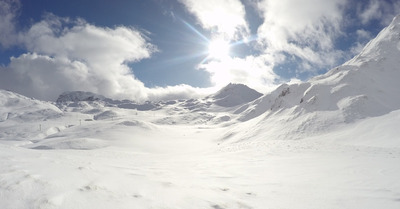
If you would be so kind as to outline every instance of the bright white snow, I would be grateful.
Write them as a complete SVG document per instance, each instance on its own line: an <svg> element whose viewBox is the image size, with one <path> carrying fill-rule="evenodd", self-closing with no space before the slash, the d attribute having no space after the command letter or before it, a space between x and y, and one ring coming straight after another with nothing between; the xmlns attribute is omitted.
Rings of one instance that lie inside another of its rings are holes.
<svg viewBox="0 0 400 209"><path fill-rule="evenodd" d="M12 209L31 208L206 208L214 209L257 208L341 208L400 208L400 131L400 86L398 80L400 76L400 18L396 18L393 22L368 44L361 54L343 65L305 83L281 86L269 94L261 95L245 86L232 84L214 95L201 99L155 102L140 104L125 100L119 101L86 92L69 92L61 95L57 103L43 102L0 89L0 208Z"/></svg>

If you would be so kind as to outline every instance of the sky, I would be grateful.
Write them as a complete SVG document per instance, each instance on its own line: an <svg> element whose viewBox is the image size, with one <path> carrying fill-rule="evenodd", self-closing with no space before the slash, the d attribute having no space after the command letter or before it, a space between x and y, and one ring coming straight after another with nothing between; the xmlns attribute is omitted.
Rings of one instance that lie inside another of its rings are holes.
<svg viewBox="0 0 400 209"><path fill-rule="evenodd" d="M348 60L361 51L364 45L389 24L395 15L400 14L400 2L396 0L206 0L199 1L192 0L96 0L0 0L0 88L14 91L30 97L53 101L64 91L89 91L117 99L130 99L142 102L148 100L164 100L202 97L230 83L242 83L263 93L267 93L283 83L304 81L314 76L324 73Z"/></svg>

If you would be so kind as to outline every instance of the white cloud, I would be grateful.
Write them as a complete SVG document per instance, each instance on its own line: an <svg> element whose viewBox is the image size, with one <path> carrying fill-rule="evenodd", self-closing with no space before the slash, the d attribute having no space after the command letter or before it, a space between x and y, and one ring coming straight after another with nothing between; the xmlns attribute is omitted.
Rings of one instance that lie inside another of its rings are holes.
<svg viewBox="0 0 400 209"><path fill-rule="evenodd" d="M318 0L282 0L278 1L270 0L264 0L258 3L258 7L264 19L264 23L258 28L258 34L261 43L264 47L267 54L284 53L297 56L304 62L302 66L328 67L336 64L342 52L335 49L334 42L336 38L342 34L341 27L342 19L344 10L345 0L339 0L325 1L322 3ZM308 70L306 67L302 70Z"/></svg>
<svg viewBox="0 0 400 209"><path fill-rule="evenodd" d="M381 5L383 4L379 3L382 1L375 0L371 0L368 5L359 15L360 18L363 24L365 24L374 19L376 19L381 18L382 14ZM365 4L364 1L363 4Z"/></svg>
<svg viewBox="0 0 400 209"><path fill-rule="evenodd" d="M203 94L203 90L184 85L164 88L146 88L142 82L134 77L127 63L139 61L149 57L157 50L155 46L149 43L145 35L134 28L120 26L112 28L95 26L80 19L61 18L48 13L40 22L35 23L25 31L15 31L15 15L11 14L19 8L10 9L10 2L6 2L2 7L0 20L7 18L7 21L0 21L0 27L3 35L0 44L10 42L10 37L18 37L11 42L25 48L28 52L12 59L8 66L0 67L0 88L8 89L28 96L46 100L55 100L61 92L80 90L89 91L113 98L120 99L133 99L140 102L151 99L155 100L193 97ZM3 30L9 26L11 30ZM4 36L3 31L8 33Z"/></svg>
<svg viewBox="0 0 400 209"><path fill-rule="evenodd" d="M109 97L122 99L129 98L141 101L148 99L143 83L135 79L126 66L122 65L115 69L107 69L111 66L104 66L106 70L98 70L88 65L85 61L73 60L57 56L53 57L46 55L39 55L35 53L29 53L21 55L17 58L12 58L10 64L6 67L0 69L0 88L9 89L22 94L40 99L49 100L55 100L63 91L72 91L83 90L98 93Z"/></svg>
<svg viewBox="0 0 400 209"><path fill-rule="evenodd" d="M227 39L237 39L248 36L249 30L248 25L245 18L245 9L243 5L240 0L178 0L185 5L189 12L190 12L196 16L203 28L213 31L215 35L219 36L223 36Z"/></svg>
<svg viewBox="0 0 400 209"><path fill-rule="evenodd" d="M360 29L356 31L357 37L359 39L370 40L372 37L371 33L365 30L361 29Z"/></svg>
<svg viewBox="0 0 400 209"><path fill-rule="evenodd" d="M230 83L240 83L244 84L261 92L265 92L275 87L276 80L280 78L272 70L273 63L272 62L278 58L269 55L255 56L248 56L245 58L228 58L221 60L216 60L205 63L199 66L199 68L209 72L211 77L211 81L216 87L220 88Z"/></svg>
<svg viewBox="0 0 400 209"><path fill-rule="evenodd" d="M1 77L0 78L0 87L9 89L28 96L39 98L55 100L59 94L65 90L77 90L81 87L85 89L94 91L95 86L91 86L88 80L89 69L84 63L77 61L73 61L66 59L54 58L47 56L28 53L29 54L24 54L17 58L11 58L10 64L5 68L0 68Z"/></svg>
<svg viewBox="0 0 400 209"><path fill-rule="evenodd" d="M351 54L359 54L365 46L366 45L359 43L361 42L357 42L350 48L349 52L350 50Z"/></svg>
<svg viewBox="0 0 400 209"><path fill-rule="evenodd" d="M357 10L359 19L361 20L362 24L367 24L374 20L377 20L384 26L388 25L392 20L394 16L398 15L400 12L400 2L396 0L387 0L383 1L379 0L371 0L367 3L366 2L358 3L358 8Z"/></svg>
<svg viewBox="0 0 400 209"><path fill-rule="evenodd" d="M327 1L322 4L319 0L261 0L256 6L264 21L258 29L258 47L261 51L260 55L243 58L233 58L220 61L212 61L202 64L200 67L211 74L211 81L218 86L222 86L230 82L235 82L242 83L263 92L275 87L276 83L283 80L273 70L276 65L283 63L294 56L297 57L297 73L308 72L316 73L321 68L335 66L343 55L343 51L335 49L334 43L337 37L341 36L343 32L341 31L344 10L345 0L339 0Z"/></svg>
<svg viewBox="0 0 400 209"><path fill-rule="evenodd" d="M343 51L335 49L334 43L337 37L343 35L342 27L344 8L347 0L337 0L327 1L322 4L319 0L262 0L255 3L255 1L249 2L254 5L264 20L257 32L258 40L258 46L255 47L260 50L262 54L243 58L233 58L220 61L212 60L202 64L199 68L204 70L210 73L212 82L217 86L221 86L231 82L243 83L259 90L268 88L273 86L281 78L272 70L276 65L284 62L286 56L297 56L301 62L298 65L298 72L316 72L322 68L328 68L338 64L338 60L342 57ZM222 33L221 27L229 26L231 31L240 27L248 28L245 18L245 13L243 4L239 1L208 1L182 0L180 1L186 5L187 9L197 17L204 28L210 30L216 27ZM222 18L227 13L237 17L238 21L229 21Z"/></svg>
<svg viewBox="0 0 400 209"><path fill-rule="evenodd" d="M125 62L132 62L147 58L155 51L155 47L147 42L144 36L138 30L121 26L113 28L102 28L89 24L82 20L71 20L67 18L62 18L49 14L46 18L35 24L27 31L19 33L19 43L32 53L24 54L17 58L12 59L10 65L0 72L3 81L1 87L10 89L37 98L54 100L62 91L81 90L91 91L115 98L133 98L139 100L147 99L143 92L144 84L135 78Z"/></svg>
<svg viewBox="0 0 400 209"><path fill-rule="evenodd" d="M111 28L96 27L81 20L72 21L64 18L59 18L53 15L48 15L45 19L40 22L33 25L25 35L23 41L28 50L41 53L57 56L62 56L71 59L80 59L84 60L90 65L94 67L100 67L107 66L111 64L120 64L126 61L138 61L142 59L150 57L150 54L155 51L155 47L147 42L143 34L135 29L122 26ZM66 27L66 24L74 24L71 28Z"/></svg>
<svg viewBox="0 0 400 209"><path fill-rule="evenodd" d="M157 50L143 32L131 27L118 26L113 28L96 26L88 23L81 19L62 18L48 13L40 22L33 23L31 27L23 31L18 31L16 20L20 3L15 0L0 1L0 46L4 48L18 45L28 51L24 54L12 59L8 66L0 67L0 88L7 88L36 98L53 100L64 91L82 90L90 91L114 98L128 98L140 101L184 98L202 96L215 89L202 89L184 85L169 87L146 88L140 80L136 79L127 63L149 58ZM257 32L258 40L247 47L258 50L259 55L253 55L242 58L234 57L221 60L208 60L198 67L208 72L212 83L218 88L231 82L245 84L263 93L273 87L281 79L273 71L275 66L289 60L293 56L298 65L297 73L304 72L311 72L336 65L345 53L335 48L336 39L343 35L344 14L347 0L336 0L320 2L319 0L247 0L255 5L263 21ZM196 17L203 28L210 31L214 38L221 37L232 40L240 40L250 34L244 6L240 0L220 0L214 1L178 0ZM400 12L400 3L371 0L366 6L358 6L357 14L361 22L366 24L378 18L384 22L396 12ZM368 39L371 35L366 31L361 29L356 32L357 40ZM347 51L355 53L363 47L358 43Z"/></svg>
<svg viewBox="0 0 400 209"><path fill-rule="evenodd" d="M244 58L232 57L227 57L221 60L208 60L204 63L200 64L198 68L204 70L210 74L210 81L216 88L220 88L230 83L241 83L263 92L271 89L278 77L272 70L273 65L272 63L276 55L268 54L258 56L248 56ZM250 33L249 27L246 21L246 13L245 8L240 0L206 0L202 1L192 0L180 0L181 3L185 5L188 11L197 17L202 27L207 30L211 31L214 39L221 36L227 39L234 40L247 39Z"/></svg>
<svg viewBox="0 0 400 209"><path fill-rule="evenodd" d="M214 92L215 92L220 89L213 88L215 87L205 88L198 88L183 84L181 85L163 87L147 88L145 90L147 97L148 100L155 101L164 101L180 99L184 99L191 98L191 99L202 98L209 95Z"/></svg>
<svg viewBox="0 0 400 209"><path fill-rule="evenodd" d="M80 90L94 92L111 98L120 99L132 99L139 102L150 100L155 101L202 97L216 90L212 88L196 88L186 85L150 88L146 88L142 82L136 79L127 66L121 65L114 69L110 69L106 65L104 70L98 70L82 60L72 60L58 56L53 57L46 55L39 55L35 53L26 53L16 58L12 58L10 64L6 67L0 67L0 88L8 89L35 98L54 101L63 91L76 91Z"/></svg>
<svg viewBox="0 0 400 209"><path fill-rule="evenodd" d="M18 35L16 32L15 24L16 20L15 21L16 17L19 7L20 9L20 2L16 0L4 0L0 1L0 47L7 48L17 43Z"/></svg>

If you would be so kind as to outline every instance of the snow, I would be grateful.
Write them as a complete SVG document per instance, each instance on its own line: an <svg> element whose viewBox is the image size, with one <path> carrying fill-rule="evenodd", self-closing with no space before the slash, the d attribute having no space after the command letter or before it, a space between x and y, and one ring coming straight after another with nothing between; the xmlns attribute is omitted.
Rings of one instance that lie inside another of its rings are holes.
<svg viewBox="0 0 400 209"><path fill-rule="evenodd" d="M211 96L214 100L215 98L215 103L220 106L226 107L230 107L235 106L242 104L247 103L256 99L263 95L262 94L242 84L234 84L230 83L215 94Z"/></svg>
<svg viewBox="0 0 400 209"><path fill-rule="evenodd" d="M58 98L56 102L59 103L74 102L85 101L89 101L104 100L105 98L104 96L98 95L90 92L78 91L74 91L72 92L65 92L61 94Z"/></svg>
<svg viewBox="0 0 400 209"><path fill-rule="evenodd" d="M12 209L33 208L197 208L223 209L256 208L366 208L400 208L400 135L398 129L400 122L400 89L399 50L400 18L396 19L367 45L360 55L325 74L299 84L283 84L273 92L263 95L243 85L231 84L209 97L199 99L138 103L126 100L113 100L87 92L65 92L55 103L36 100L8 91L0 90L0 208Z"/></svg>
<svg viewBox="0 0 400 209"><path fill-rule="evenodd" d="M86 121L80 125L76 122L73 126L54 131L55 127L49 128L50 124L41 124L47 130L52 130L44 138L24 144L3 143L13 137L4 137L0 146L1 159L0 176L0 208L199 208L322 208L328 206L332 208L398 208L399 204L400 183L396 180L399 174L400 144L391 138L398 135L389 124L400 124L400 111L395 111L384 116L367 119L339 131L300 140L281 140L267 139L260 135L235 143L224 140L222 134L233 129L214 125L157 125L151 122L162 116L140 113L136 116L123 116L115 120ZM387 133L382 144L379 137L382 131ZM382 124L373 131L364 132L377 124ZM252 125L250 121L239 125L248 128Z"/></svg>

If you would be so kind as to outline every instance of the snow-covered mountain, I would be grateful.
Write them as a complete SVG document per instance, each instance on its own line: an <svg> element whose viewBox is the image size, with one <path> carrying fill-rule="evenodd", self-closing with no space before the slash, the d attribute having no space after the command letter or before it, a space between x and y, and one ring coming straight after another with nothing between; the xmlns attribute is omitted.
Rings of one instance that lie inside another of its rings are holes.
<svg viewBox="0 0 400 209"><path fill-rule="evenodd" d="M67 92L62 94L55 103L35 100L9 91L0 90L0 208L208 208L212 209L271 208L399 208L400 183L397 179L400 174L400 135L397 131L400 120L400 15L373 40L366 46L360 54L344 64L306 82L292 85L283 84L271 93L263 95L241 84L230 84L216 93L201 99L195 99L138 103L127 100L114 100L88 92Z"/></svg>
<svg viewBox="0 0 400 209"><path fill-rule="evenodd" d="M38 121L57 118L62 116L62 111L54 105L49 102L40 101L32 98L29 98L13 92L0 89L0 122L11 120L19 122L30 121Z"/></svg>
<svg viewBox="0 0 400 209"><path fill-rule="evenodd" d="M213 95L209 96L214 99L215 99L215 104L216 104L223 107L231 107L247 103L252 101L262 96L262 94L242 84L233 84L231 83Z"/></svg>
<svg viewBox="0 0 400 209"><path fill-rule="evenodd" d="M140 111L144 111L155 110L161 108L166 105L170 104L172 102L155 102L147 101L143 103L136 103L135 101L127 100L114 100L91 92L75 91L70 92L65 92L60 95L56 101L56 105L62 109L70 111L94 111L99 108L106 107L116 107L124 109L134 109Z"/></svg>
<svg viewBox="0 0 400 209"><path fill-rule="evenodd" d="M82 101L98 101L107 99L103 96L89 92L79 91L74 91L72 92L65 92L63 93L57 98L56 103L79 102Z"/></svg>
<svg viewBox="0 0 400 209"><path fill-rule="evenodd" d="M342 124L356 121L363 118L380 116L395 110L400 109L400 40L400 17L396 17L391 24L380 32L377 37L368 43L361 53L342 65L331 70L325 74L315 77L304 83L291 85L283 84L274 91L261 97L254 101L239 108L237 112L239 115L239 121L247 121L260 116L263 118L259 123L268 124L280 117L283 121L280 125L285 128L287 124L291 124L292 131L286 131L295 133L304 132L308 133L332 128Z"/></svg>
<svg viewBox="0 0 400 209"><path fill-rule="evenodd" d="M47 118L58 117L66 112L82 113L92 120L100 120L113 118L121 116L116 109L140 111L165 112L164 116L152 122L159 124L200 124L210 122L214 124L229 122L230 125L242 123L248 121L252 124L252 130L246 130L246 136L237 133L243 133L240 128L227 132L223 138L234 138L239 141L261 133L278 138L300 138L328 131L364 118L381 116L395 110L400 109L400 88L398 80L400 73L398 66L400 66L400 18L396 17L391 24L379 33L377 37L369 42L359 55L340 66L333 69L326 73L299 84L283 84L272 92L264 95L242 84L229 84L216 93L202 99L195 99L138 103L127 100L114 100L93 93L79 91L62 93L54 105L50 103L27 98L20 95L2 90L1 93L3 106L0 116L1 121L13 118L45 120ZM286 130L275 132L265 132L264 130L272 128ZM29 110L20 110L29 106Z"/></svg>
<svg viewBox="0 0 400 209"><path fill-rule="evenodd" d="M247 103L259 98L262 94L242 84L234 84L230 83L219 91L203 99L194 99L170 101L166 101L152 102L148 101L140 104L129 100L113 100L97 94L89 92L77 91L69 92L65 92L60 95L56 101L59 106L68 106L70 107L81 106L85 103L93 104L97 103L101 103L105 106L115 106L120 108L135 109L143 111L148 110L152 110L179 103L182 106L192 110L205 110L213 104L223 107L233 107Z"/></svg>

